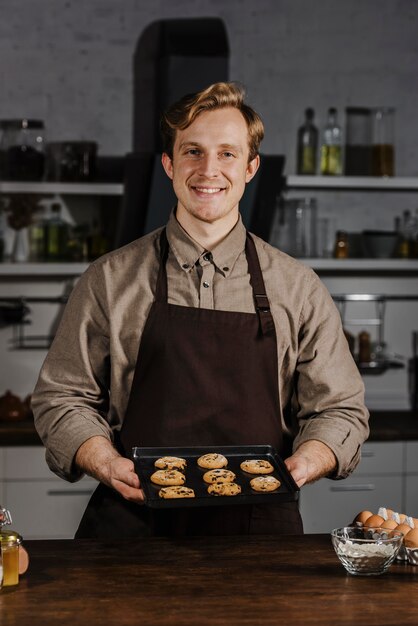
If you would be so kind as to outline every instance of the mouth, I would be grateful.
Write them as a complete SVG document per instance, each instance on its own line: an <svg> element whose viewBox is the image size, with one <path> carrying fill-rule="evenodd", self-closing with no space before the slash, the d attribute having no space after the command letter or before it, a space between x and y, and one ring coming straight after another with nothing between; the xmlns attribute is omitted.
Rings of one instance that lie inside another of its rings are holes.
<svg viewBox="0 0 418 626"><path fill-rule="evenodd" d="M225 188L219 187L211 187L195 186L191 186L191 189L196 193L203 196L213 196L222 192L225 191Z"/></svg>

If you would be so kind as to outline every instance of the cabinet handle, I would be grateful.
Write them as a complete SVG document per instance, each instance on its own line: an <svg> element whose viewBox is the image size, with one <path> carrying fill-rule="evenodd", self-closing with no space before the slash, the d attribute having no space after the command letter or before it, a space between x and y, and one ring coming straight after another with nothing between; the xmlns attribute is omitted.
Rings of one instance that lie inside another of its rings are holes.
<svg viewBox="0 0 418 626"><path fill-rule="evenodd" d="M360 491L371 491L375 490L375 485L373 484L359 484L357 485L347 485L331 487L330 490L334 492L339 492Z"/></svg>
<svg viewBox="0 0 418 626"><path fill-rule="evenodd" d="M47 493L48 496L88 496L92 495L93 491L89 490L48 490Z"/></svg>

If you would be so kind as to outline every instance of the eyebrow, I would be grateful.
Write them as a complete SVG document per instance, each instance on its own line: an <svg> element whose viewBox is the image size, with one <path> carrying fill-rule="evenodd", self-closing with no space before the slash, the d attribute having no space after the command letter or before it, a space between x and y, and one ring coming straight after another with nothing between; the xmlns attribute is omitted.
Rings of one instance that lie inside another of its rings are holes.
<svg viewBox="0 0 418 626"><path fill-rule="evenodd" d="M184 142L180 143L179 148L179 149L183 149L186 147L197 147L201 148L204 147L203 145L198 142L188 141L189 142ZM242 152L242 150L240 146L232 144L226 143L222 143L224 144L220 144L219 148L233 150L238 152Z"/></svg>

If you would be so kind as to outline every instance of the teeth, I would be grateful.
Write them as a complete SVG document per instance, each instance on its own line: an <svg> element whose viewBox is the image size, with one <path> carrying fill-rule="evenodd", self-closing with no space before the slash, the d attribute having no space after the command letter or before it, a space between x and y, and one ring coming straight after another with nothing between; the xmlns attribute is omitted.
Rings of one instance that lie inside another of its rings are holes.
<svg viewBox="0 0 418 626"><path fill-rule="evenodd" d="M221 188L200 188L196 187L195 189L199 192L203 193L212 194L221 191Z"/></svg>

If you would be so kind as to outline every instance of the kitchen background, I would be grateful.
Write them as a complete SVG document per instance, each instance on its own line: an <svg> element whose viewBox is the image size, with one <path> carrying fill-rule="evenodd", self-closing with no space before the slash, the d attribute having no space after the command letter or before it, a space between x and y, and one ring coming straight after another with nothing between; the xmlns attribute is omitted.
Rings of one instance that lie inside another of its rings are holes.
<svg viewBox="0 0 418 626"><path fill-rule="evenodd" d="M143 31L156 19L218 17L225 23L229 48L229 79L242 82L247 88L248 100L263 117L267 132L261 149L264 155L285 155L284 173L289 179L285 198L315 197L319 219L327 219L332 239L337 229L355 233L370 229L394 230L395 218L418 209L418 14L414 3L407 0L332 1L252 0L122 0L89 0L83 3L69 0L0 0L0 119L32 118L44 121L47 142L78 140L98 142L98 156L122 157L133 149L134 106L134 53ZM321 134L329 107L336 107L344 133L346 106L395 107L395 180L411 177L407 186L399 184L351 187L303 185L296 178L296 136L307 106L314 108L316 125ZM411 406L408 364L412 356L412 333L418 329L418 300L387 300L384 311L384 337L390 357L404 366L375 375L365 375L367 405L373 410L408 410ZM3 364L0 373L0 395L9 390L23 398L31 393L47 349L32 349L43 342L56 326L63 303L29 302L31 325L23 327L0 327L0 352ZM344 259L338 263L332 259L308 260L334 294L363 293L418 297L418 260ZM54 264L0 263L0 299L18 297L59 299L67 294L85 264L79 263L61 270ZM52 187L41 194L48 202L55 201L61 205L63 218L78 222L106 214L111 222L120 209L122 192L116 184L114 192L80 194L53 192ZM364 329L376 340L379 326L368 323L383 313L381 304L346 303L345 319L361 321L346 328L356 336ZM13 233L5 227L6 255L11 253ZM10 189L0 182L0 194L7 196Z"/></svg>

